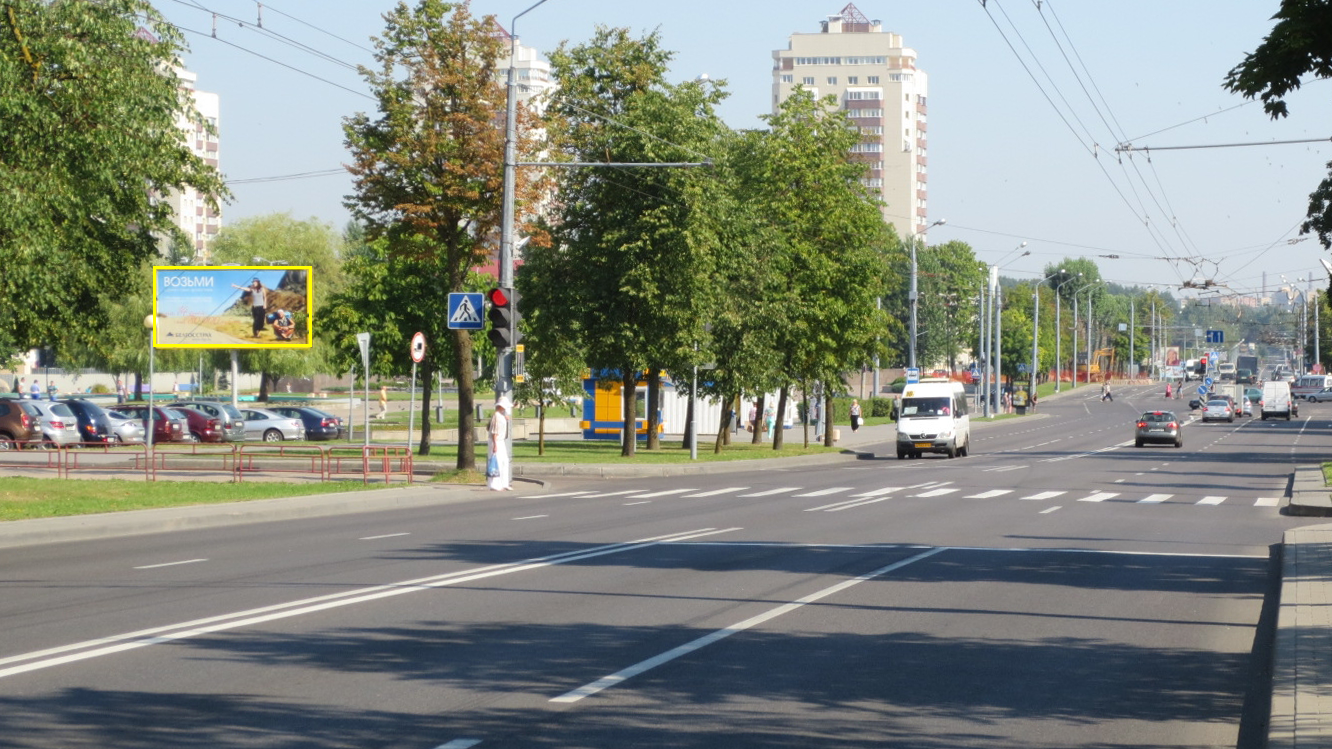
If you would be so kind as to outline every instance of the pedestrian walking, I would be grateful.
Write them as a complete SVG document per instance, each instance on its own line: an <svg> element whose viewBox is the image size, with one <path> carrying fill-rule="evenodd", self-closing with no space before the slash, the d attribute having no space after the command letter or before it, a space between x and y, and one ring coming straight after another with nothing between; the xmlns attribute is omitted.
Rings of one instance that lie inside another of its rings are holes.
<svg viewBox="0 0 1332 749"><path fill-rule="evenodd" d="M764 412L764 422L766 429L767 437L770 441L774 436L775 420L775 410L773 406L767 405Z"/></svg>
<svg viewBox="0 0 1332 749"><path fill-rule="evenodd" d="M857 431L861 423L861 407L857 399L853 399L850 409L850 423L853 432Z"/></svg>
<svg viewBox="0 0 1332 749"><path fill-rule="evenodd" d="M41 394L41 388L37 378L34 378L30 386L31 399L36 400L40 400Z"/></svg>
<svg viewBox="0 0 1332 749"><path fill-rule="evenodd" d="M1108 401L1113 402L1113 396L1111 392L1110 384L1109 384L1108 380L1103 382L1101 398L1102 402Z"/></svg>
<svg viewBox="0 0 1332 749"><path fill-rule="evenodd" d="M118 404L125 404L127 397L125 386L123 380L119 378L116 378L115 385L116 389L117 401Z"/></svg>
<svg viewBox="0 0 1332 749"><path fill-rule="evenodd" d="M495 402L495 408L487 427L489 442L489 457L487 461L487 487L493 491L511 491L510 467L510 459L507 442L509 433L512 404L508 396L502 396Z"/></svg>
<svg viewBox="0 0 1332 749"><path fill-rule="evenodd" d="M1167 382L1165 390L1165 398L1168 399L1172 398L1172 387L1171 383Z"/></svg>

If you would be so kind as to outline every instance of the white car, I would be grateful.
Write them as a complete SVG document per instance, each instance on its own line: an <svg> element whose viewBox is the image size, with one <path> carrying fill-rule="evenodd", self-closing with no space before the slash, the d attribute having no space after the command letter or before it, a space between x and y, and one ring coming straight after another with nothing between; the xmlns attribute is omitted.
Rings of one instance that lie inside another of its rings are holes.
<svg viewBox="0 0 1332 749"><path fill-rule="evenodd" d="M1228 401L1221 399L1211 399L1205 404L1202 418L1202 422L1223 420L1229 422L1234 422L1235 414Z"/></svg>
<svg viewBox="0 0 1332 749"><path fill-rule="evenodd" d="M69 445L75 445L81 441L78 430L77 417L69 406L64 403L34 400L29 403L40 412L41 430L44 443L48 446L63 447Z"/></svg>
<svg viewBox="0 0 1332 749"><path fill-rule="evenodd" d="M244 421L244 435L246 440L261 440L267 442L304 439L304 423L299 419L287 417L266 409L253 408L240 410Z"/></svg>

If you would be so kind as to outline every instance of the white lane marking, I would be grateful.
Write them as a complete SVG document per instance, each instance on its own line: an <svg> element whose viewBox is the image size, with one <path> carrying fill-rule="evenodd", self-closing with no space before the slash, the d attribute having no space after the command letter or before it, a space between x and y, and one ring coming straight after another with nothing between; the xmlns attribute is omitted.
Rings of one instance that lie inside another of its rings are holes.
<svg viewBox="0 0 1332 749"><path fill-rule="evenodd" d="M1113 482L1114 483L1124 483L1125 481L1125 479L1118 479Z"/></svg>
<svg viewBox="0 0 1332 749"><path fill-rule="evenodd" d="M481 743L481 739L461 738L444 743L434 749L469 749Z"/></svg>
<svg viewBox="0 0 1332 749"><path fill-rule="evenodd" d="M974 499L987 499L1005 495L1010 493L1015 490L995 489L972 495L969 495L965 498Z"/></svg>
<svg viewBox="0 0 1332 749"><path fill-rule="evenodd" d="M646 504L650 504L651 502L649 499L644 501L630 502L624 503L624 506L632 506Z"/></svg>
<svg viewBox="0 0 1332 749"><path fill-rule="evenodd" d="M1272 497L1260 497L1255 501L1255 506L1267 507L1276 506L1280 503L1280 498Z"/></svg>
<svg viewBox="0 0 1332 749"><path fill-rule="evenodd" d="M899 561L860 576L840 582L790 603L784 604L725 628L718 630L580 687L550 700L559 703L574 703L661 665L686 655L738 633L742 632L861 583L876 578L944 551L948 547L938 547Z"/></svg>
<svg viewBox="0 0 1332 749"><path fill-rule="evenodd" d="M599 498L619 496L630 494L636 494L642 491L642 489L632 489L620 491L588 494L587 494L579 498Z"/></svg>
<svg viewBox="0 0 1332 749"><path fill-rule="evenodd" d="M586 489L581 491L572 491L556 493L520 496L518 499L550 498L559 497L585 495L594 493Z"/></svg>
<svg viewBox="0 0 1332 749"><path fill-rule="evenodd" d="M359 538L358 540L377 540L387 538L397 537L410 535L409 531L397 533L387 534Z"/></svg>
<svg viewBox="0 0 1332 749"><path fill-rule="evenodd" d="M796 497L814 497L827 495L851 490L854 487L832 487L826 489L818 490L802 494L794 495Z"/></svg>
<svg viewBox="0 0 1332 749"><path fill-rule="evenodd" d="M882 497L877 500L854 499L844 500L829 504L806 509L805 512L820 511L833 511L829 508L839 508L843 506L851 506L869 503L873 501L880 501L889 497Z"/></svg>
<svg viewBox="0 0 1332 749"><path fill-rule="evenodd" d="M1171 494L1152 494L1142 499L1137 503L1162 503L1174 496Z"/></svg>
<svg viewBox="0 0 1332 749"><path fill-rule="evenodd" d="M1022 497L1023 500L1042 500L1057 497L1066 493L1066 491L1046 491L1028 496Z"/></svg>
<svg viewBox="0 0 1332 749"><path fill-rule="evenodd" d="M543 514L541 515L526 516L513 518L513 520L518 521L545 518L550 516Z"/></svg>
<svg viewBox="0 0 1332 749"><path fill-rule="evenodd" d="M143 570L182 565L204 562L209 560L201 558L199 559L195 559L164 563L150 565L138 566L134 567L133 569Z"/></svg>
<svg viewBox="0 0 1332 749"><path fill-rule="evenodd" d="M926 498L947 495L961 490L957 488L938 488L910 496L917 498Z"/></svg>
<svg viewBox="0 0 1332 749"><path fill-rule="evenodd" d="M687 492L694 491L692 488L686 488L682 489L677 489L660 491L644 494L639 494L635 496L636 499L666 496L680 494Z"/></svg>
<svg viewBox="0 0 1332 749"><path fill-rule="evenodd" d="M1205 496L1198 502L1195 504L1202 505L1218 505L1224 502L1227 497L1223 496Z"/></svg>
<svg viewBox="0 0 1332 749"><path fill-rule="evenodd" d="M150 646L382 599L593 558L642 549L661 544L684 541L742 530L738 526L724 529L705 528L595 547L524 560L346 591L157 627L0 658L0 665L20 663L0 670L1 678Z"/></svg>
<svg viewBox="0 0 1332 749"><path fill-rule="evenodd" d="M730 487L711 491L685 495L685 498L709 497L733 492L742 491L749 488L747 487Z"/></svg>
<svg viewBox="0 0 1332 749"><path fill-rule="evenodd" d="M742 495L739 495L744 498L768 496L797 490L802 487L781 487L779 488L759 492Z"/></svg>
<svg viewBox="0 0 1332 749"><path fill-rule="evenodd" d="M1118 496L1118 493L1104 492L1098 492L1083 498L1078 499L1079 502L1100 502Z"/></svg>
<svg viewBox="0 0 1332 749"><path fill-rule="evenodd" d="M1042 511L1038 514L1048 514L1061 509L1061 506L1053 506Z"/></svg>
<svg viewBox="0 0 1332 749"><path fill-rule="evenodd" d="M869 491L854 495L853 496L858 498L865 497L873 497L898 491L903 487L886 487Z"/></svg>
<svg viewBox="0 0 1332 749"><path fill-rule="evenodd" d="M951 482L931 481L905 487L911 489L915 489L928 487L946 484Z"/></svg>
<svg viewBox="0 0 1332 749"><path fill-rule="evenodd" d="M1029 468L1029 466L1023 465L1012 465L996 468L991 470L995 472L1004 472Z"/></svg>
<svg viewBox="0 0 1332 749"><path fill-rule="evenodd" d="M881 502L892 498L888 496L880 496L873 498L863 499L847 503L842 503L842 506L826 510L829 512L833 512L860 507Z"/></svg>

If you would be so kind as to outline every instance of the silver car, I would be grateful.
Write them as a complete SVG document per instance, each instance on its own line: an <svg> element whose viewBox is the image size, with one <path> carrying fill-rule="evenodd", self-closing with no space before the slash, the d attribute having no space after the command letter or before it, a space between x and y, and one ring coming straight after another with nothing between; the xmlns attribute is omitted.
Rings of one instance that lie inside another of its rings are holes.
<svg viewBox="0 0 1332 749"><path fill-rule="evenodd" d="M1332 387L1328 387L1310 394L1305 398L1309 402L1315 402L1332 401Z"/></svg>
<svg viewBox="0 0 1332 749"><path fill-rule="evenodd" d="M80 442L77 417L69 406L64 403L34 400L29 403L40 413L42 437L45 445L63 447L69 445L74 445Z"/></svg>
<svg viewBox="0 0 1332 749"><path fill-rule="evenodd" d="M1229 422L1233 422L1235 417L1235 413L1229 401L1222 399L1211 399L1205 404L1202 418L1202 422L1223 420Z"/></svg>
<svg viewBox="0 0 1332 749"><path fill-rule="evenodd" d="M240 410L244 421L245 440L261 440L267 442L277 442L285 440L298 440L304 438L304 426L302 420L285 416L266 409L255 408Z"/></svg>
<svg viewBox="0 0 1332 749"><path fill-rule="evenodd" d="M141 422L118 412L108 409L106 413L111 427L111 441L118 443L131 444L139 444L145 442L145 431Z"/></svg>

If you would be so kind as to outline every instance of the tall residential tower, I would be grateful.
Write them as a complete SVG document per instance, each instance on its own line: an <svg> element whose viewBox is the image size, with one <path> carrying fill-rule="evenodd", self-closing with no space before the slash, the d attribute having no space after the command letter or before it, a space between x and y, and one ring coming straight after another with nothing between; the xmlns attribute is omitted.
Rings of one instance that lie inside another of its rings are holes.
<svg viewBox="0 0 1332 749"><path fill-rule="evenodd" d="M908 240L927 229L927 163L926 112L928 76L916 67L916 51L904 46L901 35L883 31L881 21L868 19L852 4L846 5L838 15L829 16L818 33L796 33L791 35L787 49L773 51L773 111L800 85L820 97L835 95L839 107L848 111L864 137L853 151L867 166L864 182L882 196L884 220L894 225L899 236Z"/></svg>

